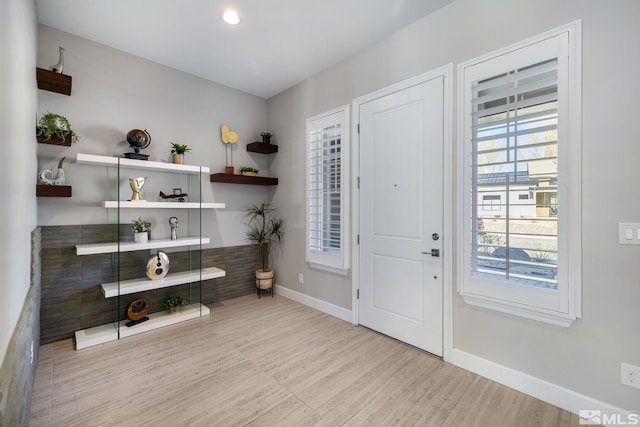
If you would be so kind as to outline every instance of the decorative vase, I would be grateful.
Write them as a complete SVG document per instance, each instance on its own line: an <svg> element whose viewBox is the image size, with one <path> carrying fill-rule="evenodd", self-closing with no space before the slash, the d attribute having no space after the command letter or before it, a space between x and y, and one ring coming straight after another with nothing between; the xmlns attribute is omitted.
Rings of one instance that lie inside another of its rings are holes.
<svg viewBox="0 0 640 427"><path fill-rule="evenodd" d="M266 144L270 144L271 135L263 135L262 138L262 142Z"/></svg>
<svg viewBox="0 0 640 427"><path fill-rule="evenodd" d="M261 290L266 289L271 289L273 285L274 271L270 269L265 271L261 269L256 270L256 287Z"/></svg>
<svg viewBox="0 0 640 427"><path fill-rule="evenodd" d="M148 231L143 231L145 232L135 232L134 235L134 241L137 243L146 243L148 240Z"/></svg>
<svg viewBox="0 0 640 427"><path fill-rule="evenodd" d="M159 280L164 278L168 272L170 267L170 262L168 256L164 251L158 250L156 255L153 255L148 261L146 268L146 273L147 277L151 280Z"/></svg>
<svg viewBox="0 0 640 427"><path fill-rule="evenodd" d="M234 166L225 166L225 174L234 174Z"/></svg>
<svg viewBox="0 0 640 427"><path fill-rule="evenodd" d="M173 153L172 158L173 165L174 164L183 164L183 159L184 155L183 154Z"/></svg>

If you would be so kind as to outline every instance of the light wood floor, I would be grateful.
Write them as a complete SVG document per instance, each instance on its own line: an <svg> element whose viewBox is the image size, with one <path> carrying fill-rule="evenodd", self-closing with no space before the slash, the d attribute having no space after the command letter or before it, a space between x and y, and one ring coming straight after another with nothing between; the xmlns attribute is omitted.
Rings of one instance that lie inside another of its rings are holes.
<svg viewBox="0 0 640 427"><path fill-rule="evenodd" d="M254 295L235 299L213 306L210 316L76 352L70 339L41 347L32 402L31 427L50 426L68 427L73 426L339 426L343 425L462 426L578 426L577 416L451 365L409 346L361 327L357 327L279 296L259 299Z"/></svg>

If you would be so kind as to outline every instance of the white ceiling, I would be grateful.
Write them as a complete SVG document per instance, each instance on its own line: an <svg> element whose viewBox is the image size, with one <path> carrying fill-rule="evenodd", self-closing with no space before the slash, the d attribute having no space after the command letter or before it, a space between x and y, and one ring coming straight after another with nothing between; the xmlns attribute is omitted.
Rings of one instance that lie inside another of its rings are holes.
<svg viewBox="0 0 640 427"><path fill-rule="evenodd" d="M448 0L36 0L39 22L118 49L261 97L268 98L331 66L452 1ZM231 27L221 20L221 14L226 7L234 8L240 15L241 23Z"/></svg>

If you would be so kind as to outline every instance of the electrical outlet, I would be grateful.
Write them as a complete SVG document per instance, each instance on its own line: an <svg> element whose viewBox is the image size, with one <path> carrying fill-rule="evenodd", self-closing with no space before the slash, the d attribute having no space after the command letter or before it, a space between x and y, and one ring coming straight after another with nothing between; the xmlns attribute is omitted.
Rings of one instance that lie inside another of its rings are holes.
<svg viewBox="0 0 640 427"><path fill-rule="evenodd" d="M304 278L302 273L299 273L298 278L299 284L303 284L304 282Z"/></svg>
<svg viewBox="0 0 640 427"><path fill-rule="evenodd" d="M621 363L621 380L622 384L639 389L640 389L640 367L638 367L624 363Z"/></svg>

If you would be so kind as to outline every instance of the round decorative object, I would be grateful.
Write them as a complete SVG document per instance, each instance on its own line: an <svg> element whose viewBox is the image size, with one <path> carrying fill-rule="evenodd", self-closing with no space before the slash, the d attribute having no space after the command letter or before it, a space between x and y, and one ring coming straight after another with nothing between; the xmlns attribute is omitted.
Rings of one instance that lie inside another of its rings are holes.
<svg viewBox="0 0 640 427"><path fill-rule="evenodd" d="M156 255L152 256L149 260L146 267L146 274L149 279L153 280L157 280L161 279L165 277L169 270L169 260L168 255L164 252L159 250Z"/></svg>
<svg viewBox="0 0 640 427"><path fill-rule="evenodd" d="M149 308L149 304L147 300L141 298L132 301L127 305L125 313L126 318L132 321L136 321L141 319L147 315Z"/></svg>
<svg viewBox="0 0 640 427"><path fill-rule="evenodd" d="M141 149L147 148L151 142L151 136L146 130L134 129L127 132L126 139L132 148L134 148L137 152Z"/></svg>

